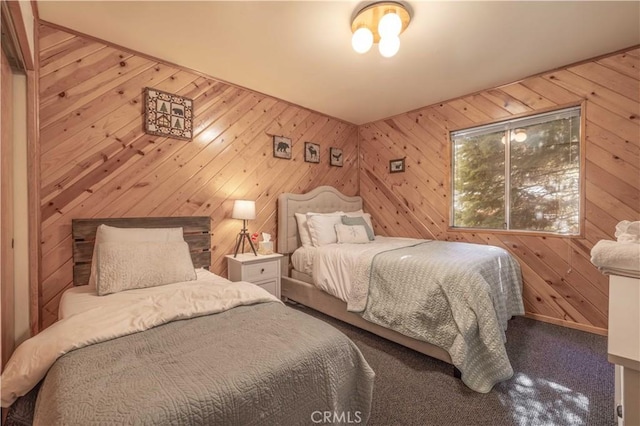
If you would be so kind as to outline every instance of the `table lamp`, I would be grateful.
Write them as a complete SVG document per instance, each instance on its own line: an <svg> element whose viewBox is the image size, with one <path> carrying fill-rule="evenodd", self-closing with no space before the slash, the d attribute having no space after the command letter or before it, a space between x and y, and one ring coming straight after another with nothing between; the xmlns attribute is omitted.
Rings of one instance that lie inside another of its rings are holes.
<svg viewBox="0 0 640 426"><path fill-rule="evenodd" d="M239 219L243 220L243 227L238 236L234 254L234 259L237 255L242 242L242 253L244 253L244 243L245 237L254 253L257 257L257 253L249 235L247 227L247 220L255 219L256 215L255 208L255 201L249 200L235 200L232 213L232 219Z"/></svg>

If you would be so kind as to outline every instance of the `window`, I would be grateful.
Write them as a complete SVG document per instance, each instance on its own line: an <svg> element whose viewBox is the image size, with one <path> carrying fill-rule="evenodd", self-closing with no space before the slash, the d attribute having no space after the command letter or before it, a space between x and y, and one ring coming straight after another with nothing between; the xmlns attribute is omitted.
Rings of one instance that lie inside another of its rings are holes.
<svg viewBox="0 0 640 426"><path fill-rule="evenodd" d="M580 234L580 121L581 107L573 107L557 111L451 132L452 150L452 203L451 226L458 228L494 229L547 232L568 235Z"/></svg>

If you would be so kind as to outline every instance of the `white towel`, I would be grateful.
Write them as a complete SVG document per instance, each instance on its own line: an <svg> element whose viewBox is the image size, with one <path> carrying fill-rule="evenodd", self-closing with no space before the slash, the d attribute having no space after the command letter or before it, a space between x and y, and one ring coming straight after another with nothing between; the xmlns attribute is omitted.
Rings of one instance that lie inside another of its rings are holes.
<svg viewBox="0 0 640 426"><path fill-rule="evenodd" d="M614 275L640 279L640 271L636 271L620 269L610 268L598 268L602 274L607 275Z"/></svg>
<svg viewBox="0 0 640 426"><path fill-rule="evenodd" d="M615 235L618 242L633 242L640 243L640 221L636 221L632 222L631 221L623 220L616 225L616 230Z"/></svg>
<svg viewBox="0 0 640 426"><path fill-rule="evenodd" d="M640 244L636 242L619 242L608 240L601 240L596 243L591 251L591 262L601 270L608 270L610 274L612 270L627 272L623 275L630 276L637 276L640 272Z"/></svg>

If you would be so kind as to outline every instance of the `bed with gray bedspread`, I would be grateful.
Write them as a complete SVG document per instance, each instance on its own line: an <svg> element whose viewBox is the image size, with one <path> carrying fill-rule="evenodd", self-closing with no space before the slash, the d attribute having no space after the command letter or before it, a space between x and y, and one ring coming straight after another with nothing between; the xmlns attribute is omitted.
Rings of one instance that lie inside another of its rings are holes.
<svg viewBox="0 0 640 426"><path fill-rule="evenodd" d="M511 377L513 372L504 344L508 320L513 316L524 314L520 265L507 251L497 247L455 242L416 240L411 246L361 256L354 274L348 309L361 314L366 320L392 329L410 337L437 345L449 353L453 363L461 372L463 382L474 391L488 393L495 384Z"/></svg>
<svg viewBox="0 0 640 426"><path fill-rule="evenodd" d="M326 411L357 414L366 422L370 411L374 374L353 342L336 329L321 321L277 303L264 303L259 305L240 307L218 314L173 322L145 331L75 350L58 359L48 373L41 386L35 408L34 425L146 424L151 425L217 425L310 424L312 413Z"/></svg>

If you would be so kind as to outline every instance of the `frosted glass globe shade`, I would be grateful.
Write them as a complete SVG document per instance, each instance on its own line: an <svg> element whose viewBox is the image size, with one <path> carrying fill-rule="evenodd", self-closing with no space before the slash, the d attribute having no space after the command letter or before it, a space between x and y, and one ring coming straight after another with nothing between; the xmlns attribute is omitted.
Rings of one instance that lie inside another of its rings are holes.
<svg viewBox="0 0 640 426"><path fill-rule="evenodd" d="M527 134L525 130L521 129L517 129L514 133L514 140L517 142L524 142L527 138Z"/></svg>
<svg viewBox="0 0 640 426"><path fill-rule="evenodd" d="M400 44L400 40L398 36L393 37L384 37L380 39L379 46L379 51L382 56L387 58L392 57L399 51Z"/></svg>
<svg viewBox="0 0 640 426"><path fill-rule="evenodd" d="M380 20L378 26L378 32L381 38L396 37L399 35L402 29L402 21L399 15L394 12L391 12L384 15Z"/></svg>
<svg viewBox="0 0 640 426"><path fill-rule="evenodd" d="M367 28L363 27L358 29L353 33L352 38L352 46L355 51L360 54L365 53L369 51L373 44L374 38L372 32Z"/></svg>

